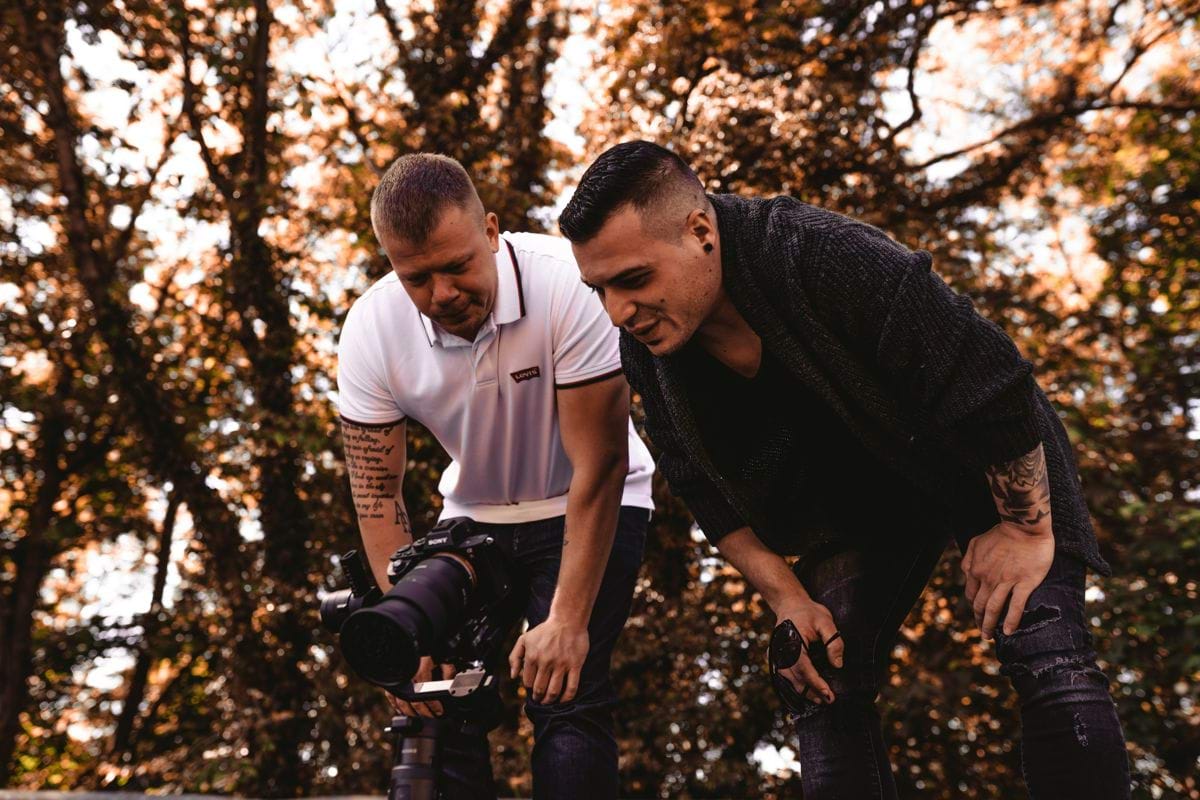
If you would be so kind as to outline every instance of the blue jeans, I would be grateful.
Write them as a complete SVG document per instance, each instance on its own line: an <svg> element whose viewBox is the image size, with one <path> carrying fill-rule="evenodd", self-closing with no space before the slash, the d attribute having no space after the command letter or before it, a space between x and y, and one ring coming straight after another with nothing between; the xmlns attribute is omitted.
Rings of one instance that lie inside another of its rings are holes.
<svg viewBox="0 0 1200 800"><path fill-rule="evenodd" d="M853 545L810 554L795 565L795 572L813 599L829 609L845 640L843 667L821 669L837 698L829 706L807 702L792 724L797 734L803 796L817 800L897 797L875 700L886 676L891 652L903 621L925 587L950 537L935 534L916 547L902 541L891 544L876 540L870 547ZM1123 734L1105 675L1097 668L1088 623L1084 614L1085 564L1057 551L1048 574L1028 599L1018 630L1007 636L998 627L994 646L1002 669L1018 695L1021 720L1021 762L1027 788L1033 800L1103 800L1130 797L1129 772Z"/></svg>
<svg viewBox="0 0 1200 800"><path fill-rule="evenodd" d="M524 708L535 729L532 768L534 800L568 798L612 800L618 796L618 755L611 714L618 698L609 675L612 650L627 619L642 558L650 512L643 508L622 506L614 542L588 626L589 646L576 697L569 703L542 704L529 699ZM565 517L558 517L521 524L475 524L480 531L492 533L513 563L518 581L529 586L525 616L531 628L547 619L561 561ZM439 796L445 800L496 798L487 735L445 734L440 741ZM507 676L507 655L498 668Z"/></svg>

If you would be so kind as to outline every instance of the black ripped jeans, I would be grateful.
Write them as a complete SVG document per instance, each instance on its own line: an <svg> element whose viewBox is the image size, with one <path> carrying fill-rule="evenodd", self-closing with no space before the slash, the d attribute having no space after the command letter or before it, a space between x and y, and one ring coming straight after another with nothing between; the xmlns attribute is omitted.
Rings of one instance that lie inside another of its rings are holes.
<svg viewBox="0 0 1200 800"><path fill-rule="evenodd" d="M845 640L843 668L823 670L837 700L828 706L808 703L795 720L804 797L816 800L861 800L897 797L875 700L888 671L888 660L902 623L926 585L950 537L934 536L918 549L876 542L870 547L849 546L812 554L795 564L795 572L813 599L829 609ZM1019 628L1007 637L997 628L995 648L1002 670L1018 694L1021 718L1021 761L1026 785L1032 800L1104 800L1130 797L1129 772L1123 734L1105 676L1097 667L1084 607L1085 564L1058 551L1045 581L1029 596Z"/></svg>
<svg viewBox="0 0 1200 800"><path fill-rule="evenodd" d="M582 669L578 691L572 702L545 704L528 699L523 707L535 730L531 766L534 800L615 800L619 793L618 750L613 731L613 711L619 699L609 674L612 653L630 612L632 598L643 554L650 513L647 509L622 505L612 549L588 625L589 651ZM562 555L565 517L561 516L533 522L513 524L475 523L478 531L492 534L512 562L518 581L528 587L525 617L531 628L546 620L554 594ZM440 752L438 784L440 800L493 800L497 796L487 736L448 732L439 740ZM508 666L506 653L493 668L507 680Z"/></svg>

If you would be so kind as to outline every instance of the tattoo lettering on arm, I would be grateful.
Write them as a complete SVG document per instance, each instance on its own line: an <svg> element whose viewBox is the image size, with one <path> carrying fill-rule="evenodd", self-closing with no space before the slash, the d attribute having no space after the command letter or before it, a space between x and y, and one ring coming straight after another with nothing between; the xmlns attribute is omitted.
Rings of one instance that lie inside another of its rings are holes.
<svg viewBox="0 0 1200 800"><path fill-rule="evenodd" d="M394 524L401 525L405 531L411 533L412 529L410 521L403 503L399 500L393 500L394 505L395 517Z"/></svg>
<svg viewBox="0 0 1200 800"><path fill-rule="evenodd" d="M1043 446L1039 443L1035 449L1008 463L987 468L986 473L989 484L1002 520L1024 527L1036 526L1051 513L1049 484Z"/></svg>
<svg viewBox="0 0 1200 800"><path fill-rule="evenodd" d="M396 426L374 427L361 426L343 419L342 424L346 460L356 512L359 520L384 520L388 504L395 502L399 489L400 474L391 467L388 457L396 446L385 442ZM396 503L398 509L403 507Z"/></svg>

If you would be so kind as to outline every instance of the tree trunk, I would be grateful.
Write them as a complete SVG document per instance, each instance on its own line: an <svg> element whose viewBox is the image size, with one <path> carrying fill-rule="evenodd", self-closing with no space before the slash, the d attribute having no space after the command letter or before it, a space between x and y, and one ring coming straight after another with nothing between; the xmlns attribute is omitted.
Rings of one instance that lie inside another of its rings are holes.
<svg viewBox="0 0 1200 800"><path fill-rule="evenodd" d="M20 725L20 716L28 700L28 682L32 669L32 637L39 592L55 551L52 528L54 521L53 503L57 500L65 476L60 463L66 422L61 412L64 389L59 389L39 434L39 461L41 476L26 532L13 549L16 574L11 590L0 596L0 665L0 786L7 785L11 774L11 762ZM64 386L67 380L60 377L59 386Z"/></svg>
<svg viewBox="0 0 1200 800"><path fill-rule="evenodd" d="M97 246L106 239L94 231L87 212L89 205L85 174L77 155L78 134L69 108L58 58L64 38L61 20L39 20L39 8L28 0L21 0L22 20L30 51L39 56L46 82L46 123L53 133L60 189L67 199L65 221L72 264L93 308L96 330L110 354L116 385L123 387L136 424L144 435L157 477L174 485L194 518L196 532L209 549L209 562L223 589L229 592L241 591L241 540L236 519L224 501L206 483L203 462L188 441L183 427L176 421L174 399L153 380L153 364L138 345L130 311L111 289L115 266Z"/></svg>
<svg viewBox="0 0 1200 800"><path fill-rule="evenodd" d="M130 678L110 750L109 761L119 763L124 760L132 760L135 753L135 742L133 738L133 727L145 694L152 660L153 644L157 636L167 573L169 568L174 526L180 502L178 493L173 492L170 498L159 538L156 570L150 607L144 616L143 638Z"/></svg>
<svg viewBox="0 0 1200 800"><path fill-rule="evenodd" d="M236 158L222 159L204 144L204 122L192 100L194 88L186 77L192 60L191 30L185 13L180 33L185 69L185 110L210 178L224 200L231 226L229 283L231 302L238 315L237 337L250 364L245 379L254 389L256 409L256 463L263 544L262 579L249 599L255 604L274 606L276 612L253 623L250 602L235 610L238 619L261 626L245 637L243 659L253 666L239 677L263 696L258 719L271 720L269 726L257 722L249 745L256 768L255 784L238 789L267 796L293 796L304 791L310 779L299 752L309 739L309 721L303 709L313 690L299 663L312 645L313 631L302 611L310 596L306 589L311 524L298 489L302 474L291 369L296 359L297 335L290 315L289 294L270 245L259 232L267 211L270 172L269 131L271 72L269 58L272 17L266 0L255 0L254 31L247 77L250 95L239 115L244 148Z"/></svg>

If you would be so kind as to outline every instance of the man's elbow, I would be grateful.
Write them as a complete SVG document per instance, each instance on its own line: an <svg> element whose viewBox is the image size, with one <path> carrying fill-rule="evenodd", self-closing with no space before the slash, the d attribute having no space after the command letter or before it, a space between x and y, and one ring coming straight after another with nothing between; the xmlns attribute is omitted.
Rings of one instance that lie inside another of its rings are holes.
<svg viewBox="0 0 1200 800"><path fill-rule="evenodd" d="M575 469L575 477L591 484L607 486L614 484L623 484L629 470L629 459L627 443L623 442L621 447L608 447L602 448L590 454L586 462Z"/></svg>
<svg viewBox="0 0 1200 800"><path fill-rule="evenodd" d="M624 440L621 447L607 449L602 459L602 469L604 473L611 481L623 483L629 471L629 458L627 444Z"/></svg>

